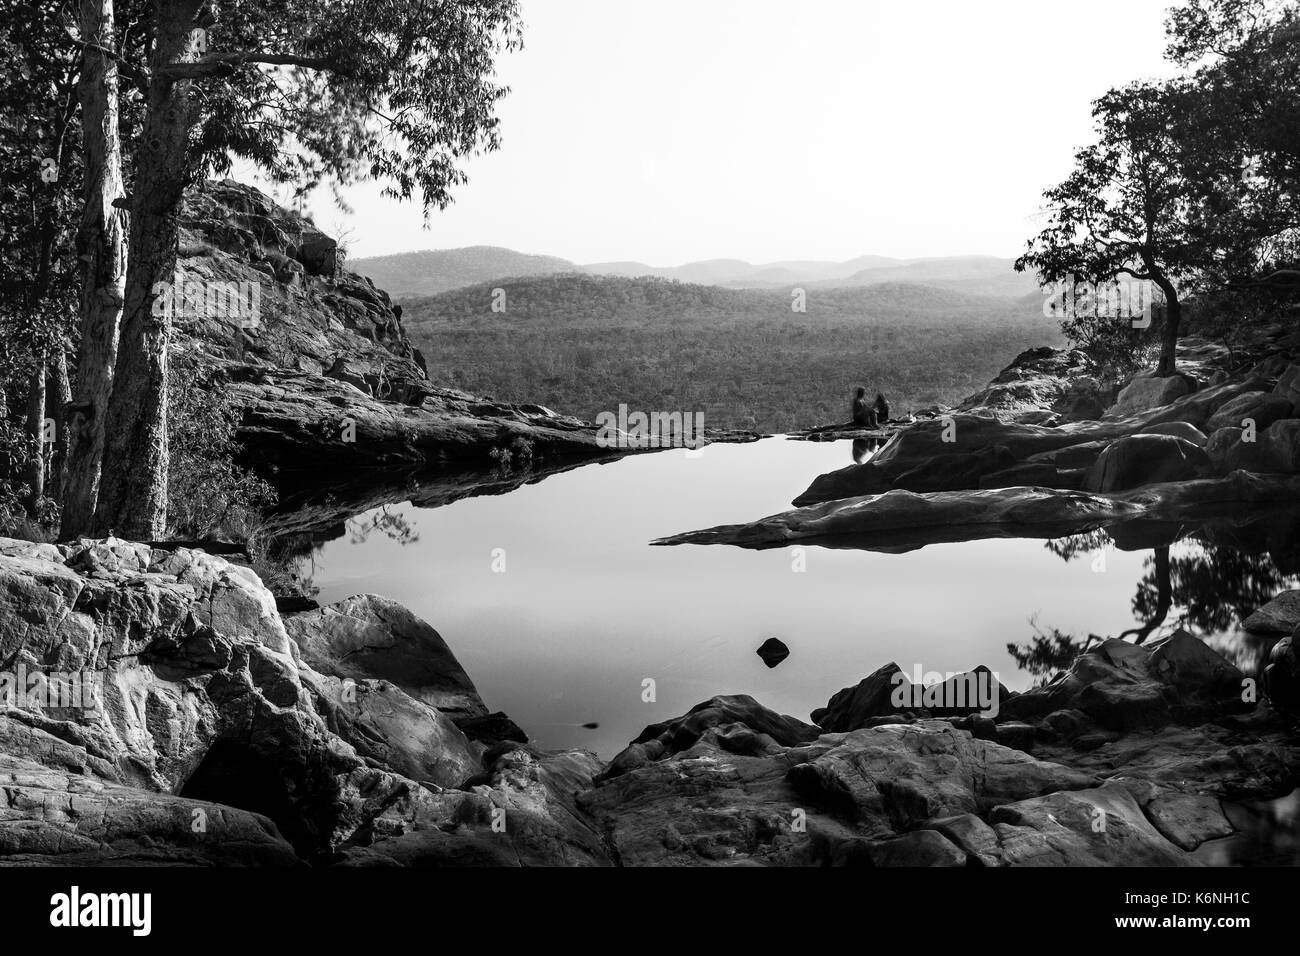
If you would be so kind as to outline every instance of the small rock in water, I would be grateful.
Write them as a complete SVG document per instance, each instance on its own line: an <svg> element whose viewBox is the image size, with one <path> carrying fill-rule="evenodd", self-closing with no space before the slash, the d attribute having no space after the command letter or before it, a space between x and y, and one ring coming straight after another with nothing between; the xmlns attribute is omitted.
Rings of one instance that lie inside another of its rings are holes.
<svg viewBox="0 0 1300 956"><path fill-rule="evenodd" d="M786 659L790 654L789 647L777 638L769 638L755 651L769 668L773 668Z"/></svg>

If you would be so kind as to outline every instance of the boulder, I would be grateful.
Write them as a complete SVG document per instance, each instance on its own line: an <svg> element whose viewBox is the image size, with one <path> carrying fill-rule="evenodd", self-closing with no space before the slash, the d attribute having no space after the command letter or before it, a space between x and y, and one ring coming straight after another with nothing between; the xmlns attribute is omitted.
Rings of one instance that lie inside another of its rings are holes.
<svg viewBox="0 0 1300 956"><path fill-rule="evenodd" d="M817 738L819 730L792 717L778 714L764 707L748 695L716 696L698 705L681 717L648 726L628 747L613 759L604 774L605 779L615 777L648 763L666 759L691 748L706 734L721 734L720 745L736 752L758 752L805 742Z"/></svg>
<svg viewBox="0 0 1300 956"><path fill-rule="evenodd" d="M1047 763L992 742L980 740L937 719L911 724L891 724L822 738L820 742L832 745L822 753L808 755L789 769L788 780L806 798L881 828L912 829L930 818L965 813L982 814L1003 803L1062 790L1074 790L1095 785L1097 779L1057 764Z"/></svg>
<svg viewBox="0 0 1300 956"><path fill-rule="evenodd" d="M1220 798L1211 794L1194 794L1168 791L1154 798L1144 808L1149 820L1163 836L1184 850L1192 851L1206 841L1231 835L1235 830L1224 814Z"/></svg>
<svg viewBox="0 0 1300 956"><path fill-rule="evenodd" d="M1182 376L1157 377L1150 375L1139 375L1127 386L1120 391L1115 403L1107 412L1108 417L1116 418L1132 415L1168 405L1193 391L1187 379Z"/></svg>
<svg viewBox="0 0 1300 956"><path fill-rule="evenodd" d="M1264 605L1251 613L1241 624L1244 629L1251 632L1289 634L1300 624L1300 590L1288 590L1280 593Z"/></svg>
<svg viewBox="0 0 1300 956"><path fill-rule="evenodd" d="M1181 631L1149 648L1115 639L1107 639L1076 658L1068 671L1052 683L1006 699L1000 711L1004 719L1038 721L1058 711L1077 711L1106 730L1124 732L1156 728L1175 722L1190 723L1250 710L1254 704L1243 700L1244 676L1236 667L1193 636ZM1060 734L1062 729L1049 718L1045 723ZM1079 727L1064 737L1081 736Z"/></svg>
<svg viewBox="0 0 1300 956"><path fill-rule="evenodd" d="M1163 866L1194 865L1193 860L1171 842L1152 824L1131 792L1120 782L1108 781L1099 787L1054 793L997 807L988 818L998 837L1000 859L1007 865L1056 866L1105 866L1124 865Z"/></svg>
<svg viewBox="0 0 1300 956"><path fill-rule="evenodd" d="M1300 718L1300 643L1300 626L1291 635L1282 639L1272 648L1264 674L1264 686L1273 707L1280 712L1289 715L1292 719Z"/></svg>
<svg viewBox="0 0 1300 956"><path fill-rule="evenodd" d="M409 866L434 867L609 866L613 863L601 835L578 808L576 795L590 790L601 763L594 755L581 751L546 753L522 746L503 750L483 773L458 790L435 790L414 786L378 811L367 839L355 841L342 850L336 862L344 866Z"/></svg>
<svg viewBox="0 0 1300 956"><path fill-rule="evenodd" d="M304 662L321 673L340 678L384 680L393 683L408 694L455 719L485 716L488 711L469 677L439 633L400 604L376 595L360 595L311 611L291 616L286 626Z"/></svg>
<svg viewBox="0 0 1300 956"><path fill-rule="evenodd" d="M450 718L422 701L414 699L394 684L381 680L345 680L304 670L303 682L312 696L315 709L322 715L329 730L352 745L361 757L419 782L454 789L480 771L481 746L475 746Z"/></svg>
<svg viewBox="0 0 1300 956"><path fill-rule="evenodd" d="M1273 471L1286 474L1300 473L1300 419L1289 418L1276 421L1263 431L1259 438L1262 451Z"/></svg>
<svg viewBox="0 0 1300 956"><path fill-rule="evenodd" d="M1291 364L1279 377L1273 393L1277 396L1290 403L1293 408L1300 409L1300 364Z"/></svg>
<svg viewBox="0 0 1300 956"><path fill-rule="evenodd" d="M1260 391L1245 393L1225 403L1206 421L1206 432L1211 433L1220 428L1229 427L1243 427L1246 420L1253 420L1257 430L1262 431L1276 421L1295 415L1295 404L1283 395Z"/></svg>
<svg viewBox="0 0 1300 956"><path fill-rule="evenodd" d="M1195 444L1185 439L1163 434L1139 434L1117 440L1104 450L1085 476L1083 487L1085 491L1102 492L1122 491L1157 483L1190 480L1209 474L1211 466L1208 454Z"/></svg>
<svg viewBox="0 0 1300 956"><path fill-rule="evenodd" d="M896 706L893 702L897 690L904 694L908 692L911 683L896 663L891 662L877 670L854 686L842 689L833 695L826 706L813 711L809 717L823 730L829 732L848 732L865 726L871 718L902 712L906 707Z"/></svg>
<svg viewBox="0 0 1300 956"><path fill-rule="evenodd" d="M1144 426L1137 434L1157 434L1168 435L1186 440L1202 448L1206 446L1208 442L1206 434L1190 423L1179 421Z"/></svg>

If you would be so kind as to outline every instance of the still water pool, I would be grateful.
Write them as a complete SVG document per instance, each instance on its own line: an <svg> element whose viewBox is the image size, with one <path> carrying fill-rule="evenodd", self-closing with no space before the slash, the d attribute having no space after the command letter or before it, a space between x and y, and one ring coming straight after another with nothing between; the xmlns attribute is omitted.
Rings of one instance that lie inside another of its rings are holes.
<svg viewBox="0 0 1300 956"><path fill-rule="evenodd" d="M746 693L775 709L804 719L838 690L893 660L906 671L961 671L984 663L1012 690L1024 690L1050 670L1051 660L1020 666L1007 644L1026 645L1038 630L1084 640L1090 634L1114 636L1158 618L1150 640L1183 622L1250 671L1267 647L1236 629L1241 613L1290 582L1267 552L1242 541L1197 540L1194 528L1178 529L1170 548L1124 551L1090 542L1067 561L1070 542L1002 539L931 545L904 554L822 549L753 551L721 546L651 547L653 538L781 512L818 475L853 462L850 442L817 443L771 438L756 443L712 445L697 453L673 450L578 468L501 495L470 498L430 510L399 503L354 517L346 535L318 547L306 564L323 604L368 591L404 603L440 631L471 676L490 709L505 711L543 747L583 746L610 758L649 724L679 715L712 695ZM767 637L778 637L792 649L788 659L770 670L754 652Z"/></svg>

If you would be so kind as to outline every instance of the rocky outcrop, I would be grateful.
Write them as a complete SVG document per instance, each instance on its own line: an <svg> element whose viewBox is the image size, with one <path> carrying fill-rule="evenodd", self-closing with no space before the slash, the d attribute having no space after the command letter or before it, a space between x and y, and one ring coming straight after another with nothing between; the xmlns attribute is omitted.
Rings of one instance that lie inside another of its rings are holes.
<svg viewBox="0 0 1300 956"><path fill-rule="evenodd" d="M1040 347L1026 350L1019 355L990 382L989 386L963 400L957 407L957 411L986 410L1006 419L1026 424L1039 424L1093 420L1100 418L1114 398L1113 392L1090 374L1090 363L1083 351Z"/></svg>
<svg viewBox="0 0 1300 956"><path fill-rule="evenodd" d="M1133 379L1131 383L1120 391L1115 403L1108 413L1111 417L1124 417L1169 405L1193 391L1193 385L1183 376L1158 377L1142 375Z"/></svg>
<svg viewBox="0 0 1300 956"><path fill-rule="evenodd" d="M324 466L335 479L345 472L368 472L382 481L393 465L435 473L460 463L488 472L507 461L520 472L530 466L609 457L612 450L598 445L596 426L536 405L504 403L443 387L429 379L425 359L405 336L399 307L369 279L347 270L336 242L307 219L280 206L257 189L229 180L205 183L188 194L181 217L177 272L187 290L239 290L239 295L176 311L174 348L198 365L201 385L222 392L242 416L236 433L248 461L283 490L314 484Z"/></svg>
<svg viewBox="0 0 1300 956"><path fill-rule="evenodd" d="M302 863L271 821L264 816L221 805L143 791L0 752L0 792L6 809L0 815L0 861L7 865L137 866L142 865L252 866L293 866Z"/></svg>
<svg viewBox="0 0 1300 956"><path fill-rule="evenodd" d="M948 685L988 670L956 676L899 706L895 664L834 695L810 723L771 711L749 696L716 696L677 718L652 725L607 765L583 751L547 752L498 732L481 743L456 725L514 725L486 708L438 632L392 603L368 595L282 619L257 576L218 557L183 548L163 549L109 539L53 546L0 539L0 633L5 639L2 690L19 668L45 676L12 695L0 715L0 862L25 864L372 865L1186 865L1197 848L1231 833L1234 802L1275 797L1300 783L1300 747L1272 704L1293 706L1298 667L1286 641L1272 656L1261 702L1236 667L1186 632L1148 647L1108 640L1088 650L1058 679L1020 695L996 688L998 707L951 705ZM104 686L90 701L51 697L46 691L58 674L79 667Z"/></svg>
<svg viewBox="0 0 1300 956"><path fill-rule="evenodd" d="M317 611L290 628L304 640L305 652L289 634L269 592L251 571L191 548L169 550L110 539L55 546L0 540L0 689L8 693L0 718L0 746L12 761L0 768L8 810L0 816L0 852L22 862L316 863L384 860L608 863L603 846L571 811L572 791L598 769L590 754L550 755L516 743L486 749L456 728L451 716L487 712L469 680L435 631L387 601L363 597ZM411 690L382 678L391 673Z"/></svg>
<svg viewBox="0 0 1300 956"><path fill-rule="evenodd" d="M1167 434L1144 433L1124 437L1108 445L1089 469L1083 480L1083 489L1094 492L1116 492L1164 482L1188 481L1207 476L1211 470L1210 458L1199 446L1186 439Z"/></svg>
<svg viewBox="0 0 1300 956"><path fill-rule="evenodd" d="M794 543L816 544L825 547L896 550L921 547L928 544L996 537L1056 538L1119 522L1188 520L1213 515L1227 505L1263 505L1293 502L1300 491L1300 476L1260 476L1237 471L1226 478L1176 482L1109 494L1030 487L920 494L895 490L880 494L831 501L776 514L751 523L721 526L669 536L652 542L657 545L700 544L727 544L756 549L781 547Z"/></svg>

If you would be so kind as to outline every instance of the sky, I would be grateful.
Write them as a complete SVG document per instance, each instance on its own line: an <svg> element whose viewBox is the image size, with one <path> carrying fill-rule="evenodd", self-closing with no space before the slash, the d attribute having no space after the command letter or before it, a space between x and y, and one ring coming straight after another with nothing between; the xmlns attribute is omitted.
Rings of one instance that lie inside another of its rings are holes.
<svg viewBox="0 0 1300 956"><path fill-rule="evenodd" d="M1042 191L1068 173L1073 152L1091 138L1090 101L1113 86L1174 72L1162 57L1164 0L522 0L525 49L502 57L497 74L513 91L499 108L503 138L500 150L465 162L469 180L446 211L434 211L427 225L418 205L383 199L372 183L344 190L353 212L345 215L324 189L309 204L319 226L345 235L351 257L490 244L587 263L630 259L662 267L708 258L842 260L868 254L905 258L973 254L1017 256L1037 226Z"/></svg>

